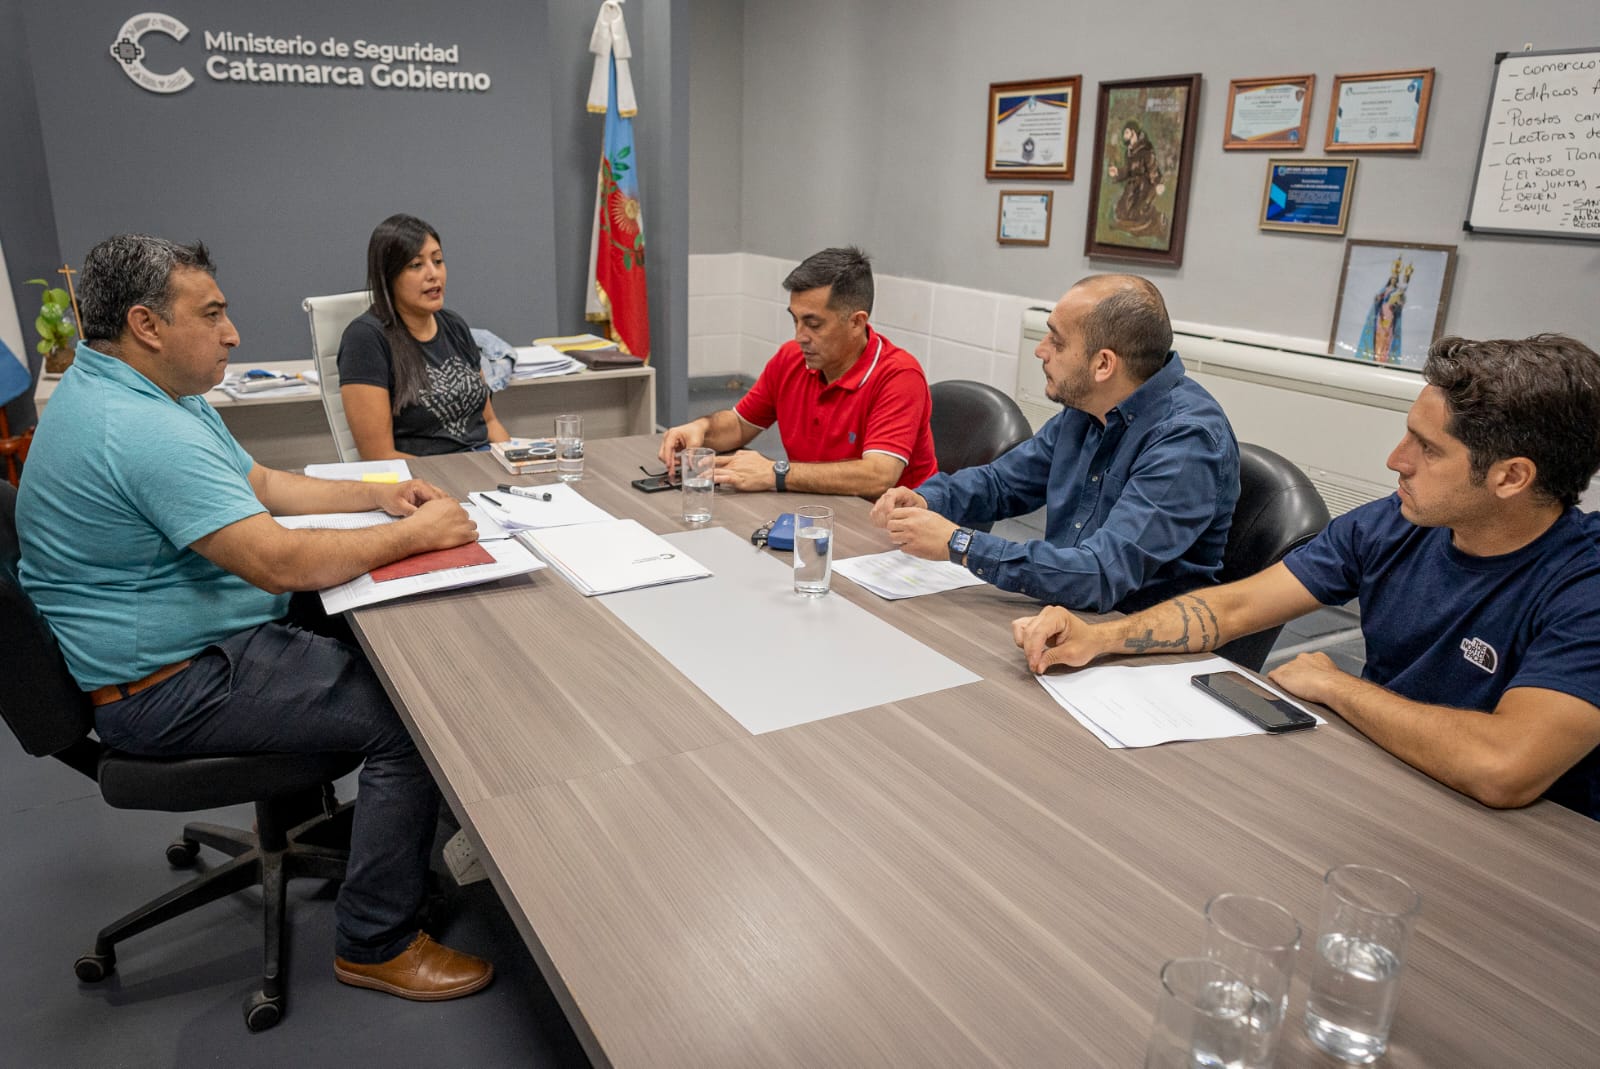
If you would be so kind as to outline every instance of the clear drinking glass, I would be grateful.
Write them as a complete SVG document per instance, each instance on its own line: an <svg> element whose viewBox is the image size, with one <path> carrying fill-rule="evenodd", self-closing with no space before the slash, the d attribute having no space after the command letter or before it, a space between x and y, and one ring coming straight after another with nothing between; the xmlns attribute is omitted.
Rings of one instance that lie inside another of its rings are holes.
<svg viewBox="0 0 1600 1069"><path fill-rule="evenodd" d="M1146 1052L1145 1069L1230 1069L1240 1065L1246 1043L1252 993L1242 974L1210 958L1178 958L1163 965L1154 1025Z"/></svg>
<svg viewBox="0 0 1600 1069"><path fill-rule="evenodd" d="M794 547L793 551L794 589L797 594L812 597L824 596L829 592L831 580L831 556L834 522L834 514L832 508L821 506L805 506L795 510Z"/></svg>
<svg viewBox="0 0 1600 1069"><path fill-rule="evenodd" d="M704 525L710 522L713 514L714 492L715 450L705 447L697 447L679 451L676 456L682 491L682 518L685 523L693 525Z"/></svg>
<svg viewBox="0 0 1600 1069"><path fill-rule="evenodd" d="M557 449L557 474L560 480L567 482L582 480L584 465L583 420L580 414L564 414L556 416L554 433Z"/></svg>
<svg viewBox="0 0 1600 1069"><path fill-rule="evenodd" d="M1215 896L1205 906L1207 925L1204 955L1237 971L1250 988L1252 1000L1246 1023L1246 1040L1240 1069L1269 1069L1274 1063L1281 1037L1302 927L1285 908L1265 898L1226 892Z"/></svg>
<svg viewBox="0 0 1600 1069"><path fill-rule="evenodd" d="M1407 941L1421 905L1421 897L1405 880L1379 869L1360 865L1343 865L1330 869L1325 877L1317 951L1305 1016L1306 1034L1318 1048L1350 1064L1370 1064L1384 1054L1397 1002Z"/></svg>

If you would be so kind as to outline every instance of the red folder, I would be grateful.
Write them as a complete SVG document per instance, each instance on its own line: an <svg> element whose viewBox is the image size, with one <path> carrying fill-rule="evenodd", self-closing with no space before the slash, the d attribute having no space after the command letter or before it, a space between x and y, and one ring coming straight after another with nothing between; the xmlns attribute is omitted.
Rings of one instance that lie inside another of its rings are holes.
<svg viewBox="0 0 1600 1069"><path fill-rule="evenodd" d="M434 572L477 565L494 563L494 557L477 542L472 542L450 549L420 553L373 570L369 573L374 581L381 582Z"/></svg>

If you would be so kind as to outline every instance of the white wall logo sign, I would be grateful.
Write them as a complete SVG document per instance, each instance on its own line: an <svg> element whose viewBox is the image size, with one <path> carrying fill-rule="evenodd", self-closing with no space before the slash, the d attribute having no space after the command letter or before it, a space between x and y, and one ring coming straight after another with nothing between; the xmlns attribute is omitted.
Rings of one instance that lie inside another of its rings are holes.
<svg viewBox="0 0 1600 1069"><path fill-rule="evenodd" d="M143 62L146 52L140 41L149 32L163 33L180 42L190 33L184 23L170 16L157 13L144 13L133 16L124 23L110 49L111 55L118 60L125 74L136 84L149 91L164 94L175 93L189 86L194 80L189 71L183 67L170 74L158 74L148 69Z"/></svg>
<svg viewBox="0 0 1600 1069"><path fill-rule="evenodd" d="M321 41L299 35L284 37L253 33L204 30L201 35L207 54L203 68L212 81L274 85L303 85L480 93L489 92L493 81L488 73L452 69L460 60L460 44L441 46L428 41L386 45L361 39L346 41L332 36ZM108 50L132 82L151 92L163 94L178 93L196 80L184 66L169 74L158 74L145 67L146 48L139 42L148 33L162 33L181 43L191 32L183 22L167 14L143 13L127 19Z"/></svg>

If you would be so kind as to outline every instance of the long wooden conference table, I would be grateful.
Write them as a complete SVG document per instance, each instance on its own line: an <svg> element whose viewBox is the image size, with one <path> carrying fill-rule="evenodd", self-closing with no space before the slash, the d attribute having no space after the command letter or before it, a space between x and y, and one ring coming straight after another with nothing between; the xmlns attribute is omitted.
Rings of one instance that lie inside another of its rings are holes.
<svg viewBox="0 0 1600 1069"><path fill-rule="evenodd" d="M1424 896L1385 1066L1544 1067L1600 1065L1600 825L1547 802L1509 813L1486 809L1401 764L1337 720L1310 732L1112 751L1073 721L1037 684L1009 640L1009 622L1033 603L985 586L891 603L836 576L833 591L982 677L980 682L753 737L595 599L584 599L550 568L515 580L359 610L354 625L594 1063L622 1066L1139 1066L1152 1021L1161 962L1200 951L1205 901L1224 889L1265 895L1288 906L1305 928L1279 1066L1332 1065L1300 1033L1324 870L1342 861L1373 864L1405 876ZM683 530L676 493L642 495L627 484L654 455L656 439L646 436L591 442L583 495L662 534ZM463 497L506 478L482 455L413 461L414 472ZM715 523L742 535L810 495L718 495ZM862 501L837 498L836 558L889 549ZM829 665L796 663L770 686L800 689ZM739 619L684 619L710 643Z"/></svg>

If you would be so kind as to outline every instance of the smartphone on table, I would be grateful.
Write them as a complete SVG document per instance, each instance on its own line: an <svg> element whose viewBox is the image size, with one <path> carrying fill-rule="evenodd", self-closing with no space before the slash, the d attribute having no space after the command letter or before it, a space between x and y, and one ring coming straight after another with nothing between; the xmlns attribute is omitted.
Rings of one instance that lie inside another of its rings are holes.
<svg viewBox="0 0 1600 1069"><path fill-rule="evenodd" d="M1314 727L1317 722L1315 718L1241 672L1225 671L1206 674L1198 674L1192 678L1193 685L1203 690L1270 733L1278 733Z"/></svg>

